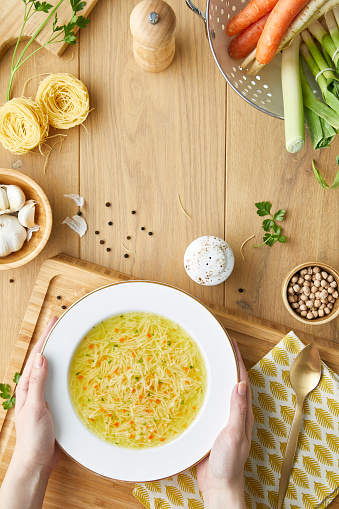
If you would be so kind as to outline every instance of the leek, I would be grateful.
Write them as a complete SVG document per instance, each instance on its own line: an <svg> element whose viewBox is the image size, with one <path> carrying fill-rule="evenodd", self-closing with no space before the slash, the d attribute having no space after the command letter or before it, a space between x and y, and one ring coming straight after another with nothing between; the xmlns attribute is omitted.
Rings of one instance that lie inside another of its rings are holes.
<svg viewBox="0 0 339 509"><path fill-rule="evenodd" d="M339 112L339 98L338 100L339 88L338 79L333 71L325 70L327 65L327 64L322 54L307 31L302 32L302 39L307 43L303 43L300 50L303 57L308 66L309 67L319 86L323 97L325 101L334 111Z"/></svg>
<svg viewBox="0 0 339 509"><path fill-rule="evenodd" d="M314 160L312 160L312 166L315 176L317 179L320 185L323 189L334 189L339 188L339 171L338 171L334 180L334 181L331 186L329 186L323 177L320 172L316 167L314 163ZM339 164L338 161L338 155L336 159L337 160L337 164Z"/></svg>
<svg viewBox="0 0 339 509"><path fill-rule="evenodd" d="M337 22L333 11L328 11L325 15L326 24L329 32L336 48L338 48L339 46L339 30Z"/></svg>
<svg viewBox="0 0 339 509"><path fill-rule="evenodd" d="M334 138L337 132L322 118L317 115L312 111L306 107L304 107L305 120L311 142L314 149L318 149L325 148L329 147L331 142Z"/></svg>
<svg viewBox="0 0 339 509"><path fill-rule="evenodd" d="M283 97L285 124L285 135L286 149L292 153L298 152L304 146L305 140L304 114L303 109L303 99L302 95L299 71L299 51L301 39L298 34L293 40L289 47L282 52L282 63L281 68Z"/></svg>
<svg viewBox="0 0 339 509"><path fill-rule="evenodd" d="M303 100L304 105L320 117L324 119L328 123L335 129L339 129L339 117L337 113L331 108L327 105L317 99L312 90L312 89L307 80L305 72L301 60L299 65L300 71L300 78L302 90Z"/></svg>
<svg viewBox="0 0 339 509"><path fill-rule="evenodd" d="M316 20L308 26L308 29L311 33L318 41L324 48L330 56L337 68L337 66L339 59L339 52L336 51L337 49L333 41L331 35L327 31L321 24L320 22Z"/></svg>

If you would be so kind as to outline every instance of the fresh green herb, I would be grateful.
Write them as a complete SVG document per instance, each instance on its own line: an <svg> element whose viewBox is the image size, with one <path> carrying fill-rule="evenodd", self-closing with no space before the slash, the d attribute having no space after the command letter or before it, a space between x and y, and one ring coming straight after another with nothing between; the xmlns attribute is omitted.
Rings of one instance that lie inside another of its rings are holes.
<svg viewBox="0 0 339 509"><path fill-rule="evenodd" d="M108 360L108 364L109 364L113 361L111 360L112 359Z"/></svg>
<svg viewBox="0 0 339 509"><path fill-rule="evenodd" d="M158 384L163 384L163 382L162 381L158 381Z"/></svg>
<svg viewBox="0 0 339 509"><path fill-rule="evenodd" d="M140 358L138 361L138 363L143 363L143 358Z"/></svg>
<svg viewBox="0 0 339 509"><path fill-rule="evenodd" d="M167 345L170 346L171 345L171 341L167 341Z"/></svg>
<svg viewBox="0 0 339 509"><path fill-rule="evenodd" d="M119 347L119 345L117 344L112 345L115 347Z"/></svg>
<svg viewBox="0 0 339 509"><path fill-rule="evenodd" d="M11 396L10 392L10 388L9 384L0 384L0 398L1 398L5 400L2 404L3 408L6 410L10 409L14 404L15 406L16 399L14 393ZM15 373L13 380L13 381L16 385L19 381L21 376L19 373Z"/></svg>
<svg viewBox="0 0 339 509"><path fill-rule="evenodd" d="M89 356L91 354L85 354L85 356Z"/></svg>
<svg viewBox="0 0 339 509"><path fill-rule="evenodd" d="M269 202L260 202L255 204L257 210L257 214L262 217L268 215L272 217L263 221L262 227L266 233L263 238L263 243L252 247L259 247L265 244L272 246L277 240L281 243L286 243L286 237L281 235L281 227L276 224L275 221L282 221L284 217L285 211L280 209L272 216L271 211L272 204Z"/></svg>
<svg viewBox="0 0 339 509"><path fill-rule="evenodd" d="M314 160L312 160L312 167L316 178L320 185L323 189L334 189L339 188L339 169L334 180L331 186L330 187L324 179L320 172L315 166ZM337 164L339 165L339 156L337 156L336 159Z"/></svg>
<svg viewBox="0 0 339 509"><path fill-rule="evenodd" d="M135 333L138 333L140 331L136 330L135 329Z"/></svg>
<svg viewBox="0 0 339 509"><path fill-rule="evenodd" d="M134 379L139 380L140 377L136 376L134 377L136 378Z"/></svg>
<svg viewBox="0 0 339 509"><path fill-rule="evenodd" d="M184 405L184 401L180 401L182 402L179 404Z"/></svg>
<svg viewBox="0 0 339 509"><path fill-rule="evenodd" d="M15 74L22 65L33 55L45 47L62 42L65 42L72 45L76 43L76 37L74 30L76 27L83 28L91 21L78 14L84 7L86 2L79 0L69 0L72 10L71 18L67 24L58 26L57 10L65 0L59 0L55 7L51 4L45 1L41 2L36 0L22 0L24 4L24 18L20 33L15 46L11 64L11 73L6 95L6 101L10 99L11 88ZM28 41L21 53L17 56L18 46L25 31L26 23L37 13L45 13L47 16ZM25 57L26 52L38 35L54 15L54 20L52 26L52 31L46 43L42 45L37 49Z"/></svg>
<svg viewBox="0 0 339 509"><path fill-rule="evenodd" d="M76 373L76 377L77 376L82 372L80 371Z"/></svg>
<svg viewBox="0 0 339 509"><path fill-rule="evenodd" d="M104 398L101 398L101 401L104 401Z"/></svg>
<svg viewBox="0 0 339 509"><path fill-rule="evenodd" d="M193 369L193 366L190 366L190 369Z"/></svg>

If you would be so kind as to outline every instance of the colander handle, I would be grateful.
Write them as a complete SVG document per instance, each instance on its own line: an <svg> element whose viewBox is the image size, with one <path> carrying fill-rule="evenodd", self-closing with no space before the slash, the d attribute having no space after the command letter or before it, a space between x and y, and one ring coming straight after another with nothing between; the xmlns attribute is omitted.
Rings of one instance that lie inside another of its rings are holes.
<svg viewBox="0 0 339 509"><path fill-rule="evenodd" d="M189 8L200 17L202 18L205 24L206 24L206 13L202 11L194 5L191 1L192 0L185 0Z"/></svg>

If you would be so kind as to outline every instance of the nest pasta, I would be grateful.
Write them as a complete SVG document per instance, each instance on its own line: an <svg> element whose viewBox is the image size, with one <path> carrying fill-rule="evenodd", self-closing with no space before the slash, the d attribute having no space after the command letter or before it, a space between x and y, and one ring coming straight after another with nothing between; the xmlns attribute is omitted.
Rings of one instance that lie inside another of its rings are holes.
<svg viewBox="0 0 339 509"><path fill-rule="evenodd" d="M21 155L25 154L36 147L42 144L47 138L49 128L47 115L38 104L29 98L22 97L20 98L15 98L5 103L0 109L0 140L4 148L8 150L14 154Z"/></svg>
<svg viewBox="0 0 339 509"><path fill-rule="evenodd" d="M70 369L70 395L77 413L88 428L104 440L126 447L136 448L163 444L175 438L189 426L195 418L201 407L204 399L206 386L206 372L203 357L197 345L180 326L165 318L150 313L134 312L110 318L93 328L82 341L73 358Z"/></svg>
<svg viewBox="0 0 339 509"><path fill-rule="evenodd" d="M89 114L89 97L87 89L81 81L71 75L64 73L52 74L44 79L39 85L36 96L36 100L47 115L49 120L49 124L57 129L67 129L83 123Z"/></svg>

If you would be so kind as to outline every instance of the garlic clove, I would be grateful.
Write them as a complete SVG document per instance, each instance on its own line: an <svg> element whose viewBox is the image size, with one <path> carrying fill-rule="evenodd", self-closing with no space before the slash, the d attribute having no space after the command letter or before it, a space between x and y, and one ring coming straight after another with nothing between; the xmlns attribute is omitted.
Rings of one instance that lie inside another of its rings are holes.
<svg viewBox="0 0 339 509"><path fill-rule="evenodd" d="M39 225L35 225L32 227L27 229L27 243L31 240L33 232L39 231L40 227Z"/></svg>
<svg viewBox="0 0 339 509"><path fill-rule="evenodd" d="M8 209L9 209L9 203L6 191L1 185L0 187L0 211L4 211Z"/></svg>
<svg viewBox="0 0 339 509"><path fill-rule="evenodd" d="M74 215L72 219L68 217L62 222L62 224L66 224L73 230L81 237L86 233L87 229L87 224L83 217L77 216L79 215Z"/></svg>
<svg viewBox="0 0 339 509"><path fill-rule="evenodd" d="M35 207L36 201L34 200L28 200L23 207L19 210L18 215L18 219L21 225L27 228L33 228L35 225L34 219L35 215Z"/></svg>
<svg viewBox="0 0 339 509"><path fill-rule="evenodd" d="M0 257L4 257L9 255L10 253L18 251L22 248L27 235L26 230L18 221L17 217L3 214L0 218Z"/></svg>
<svg viewBox="0 0 339 509"><path fill-rule="evenodd" d="M5 185L2 187L6 188L7 195L9 203L9 209L13 212L19 211L24 205L26 200L25 194L24 193L21 188L15 185Z"/></svg>

